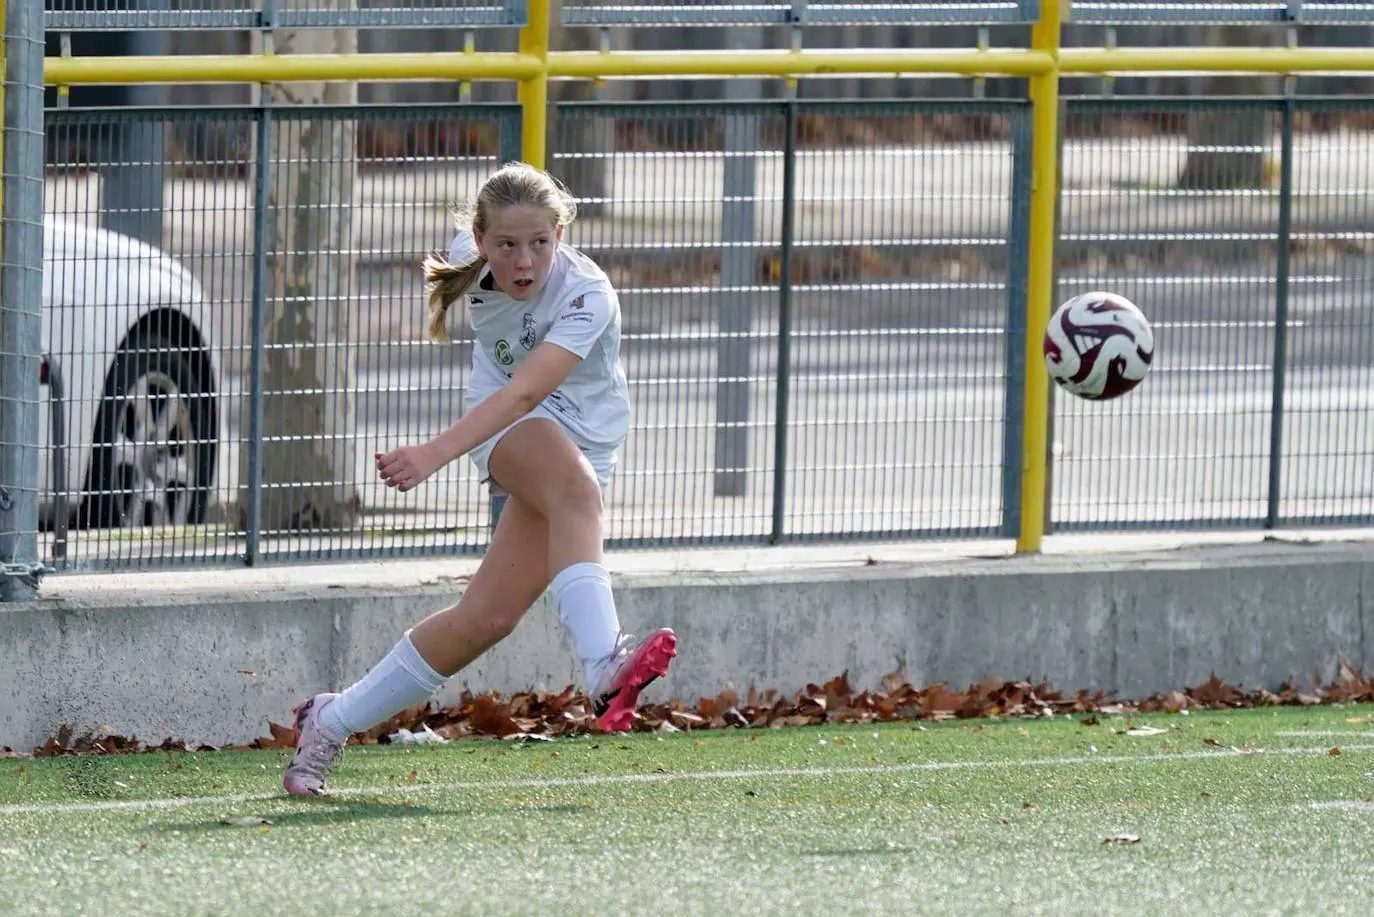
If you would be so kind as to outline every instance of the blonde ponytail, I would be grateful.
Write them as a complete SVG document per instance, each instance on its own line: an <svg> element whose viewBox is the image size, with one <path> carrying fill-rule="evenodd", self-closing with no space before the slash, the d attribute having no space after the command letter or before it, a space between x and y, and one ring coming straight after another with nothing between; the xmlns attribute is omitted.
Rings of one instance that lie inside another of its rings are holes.
<svg viewBox="0 0 1374 917"><path fill-rule="evenodd" d="M442 255L435 254L425 257L423 268L425 282L429 285L428 306L429 318L427 333L429 339L440 342L446 342L450 339L447 330L447 314L449 307L463 295L474 283L487 262L480 254L471 262L457 266L450 264Z"/></svg>

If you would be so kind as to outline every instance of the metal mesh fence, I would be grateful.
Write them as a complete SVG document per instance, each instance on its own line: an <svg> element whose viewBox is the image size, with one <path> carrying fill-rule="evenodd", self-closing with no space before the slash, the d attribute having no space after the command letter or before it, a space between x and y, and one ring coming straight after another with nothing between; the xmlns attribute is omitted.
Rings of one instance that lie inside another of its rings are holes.
<svg viewBox="0 0 1374 917"><path fill-rule="evenodd" d="M1156 357L1149 379L1124 400L1103 404L1055 395L1052 521L1057 529L1270 524L1368 514L1370 493L1363 454L1371 444L1362 385L1369 360L1366 256L1369 196L1361 185L1369 153L1358 119L1322 107L1328 129L1302 131L1294 146L1291 196L1285 193L1283 102L1278 101L1170 102L1071 103L1063 147L1058 300L1095 288L1122 293L1146 311L1156 331ZM1291 220L1293 241L1282 257L1279 238Z"/></svg>
<svg viewBox="0 0 1374 917"><path fill-rule="evenodd" d="M1008 298L1008 215L1012 210L1011 106L850 104L771 105L628 107L569 106L559 112L561 147L582 152L553 154L552 167L591 208L569 238L603 264L619 286L625 317L624 349L637 417L608 502L608 538L621 544L992 531L1001 524L1003 340ZM787 170L789 123L793 133L794 169ZM779 425L785 429L783 463L777 457ZM790 324L780 351L781 322Z"/></svg>
<svg viewBox="0 0 1374 917"><path fill-rule="evenodd" d="M1150 23L1162 24L1211 23L1215 24L1268 23L1277 24L1306 23L1319 24L1374 22L1374 3L1339 0L1237 0L1233 2L1201 2L1194 0L1073 0L1072 22L1082 24Z"/></svg>
<svg viewBox="0 0 1374 917"><path fill-rule="evenodd" d="M527 15L525 0L421 0L401 5L393 0L205 0L145 0L136 4L122 0L45 0L45 27L57 31L152 29L246 29L304 27L412 28L449 27L491 28L524 25Z"/></svg>
<svg viewBox="0 0 1374 917"><path fill-rule="evenodd" d="M1276 161L1275 107L1272 103L1168 106L1124 103L1114 106L1070 105L1064 126L1057 302L1093 289L1117 292L1139 305L1154 326L1156 355L1148 380L1126 398L1108 404L1087 402L1056 392L1053 425L1053 521L1055 528L1253 522L1264 519L1275 290L1274 263L1278 188L1270 182L1247 188L1257 176L1242 172ZM1202 138L1209 125L1246 125L1228 137ZM1184 181L1190 168L1197 180Z"/></svg>
<svg viewBox="0 0 1374 917"><path fill-rule="evenodd" d="M581 214L568 239L606 269L618 291L623 311L622 349L634 412L633 426L608 501L607 538L619 543L665 543L678 540L757 539L771 532L772 454L777 374L774 357L779 316L779 283L765 269L767 253L777 251L782 230L784 116L781 107L752 105L613 107L569 106L560 106L550 167L579 199Z"/></svg>
<svg viewBox="0 0 1374 917"><path fill-rule="evenodd" d="M599 2L595 0L570 0L564 7L563 22L570 25L625 26L820 25L881 25L923 23L956 24L1027 22L1038 18L1039 0L964 0L918 4L864 0L834 0L830 2L795 2L753 3L730 0L700 0L685 3L674 0L643 0L633 3Z"/></svg>
<svg viewBox="0 0 1374 917"><path fill-rule="evenodd" d="M47 320L63 386L64 422L44 429L49 554L63 568L481 550L487 539L488 502L467 461L455 462L417 491L401 496L375 480L372 453L437 434L459 416L472 347L463 316L453 316L453 344L427 343L418 259L451 239L450 205L467 200L498 160L516 157L517 109L463 107L51 112L49 127L50 290ZM835 106L752 103L735 106L565 106L555 125L552 170L578 194L582 212L568 239L600 261L619 287L625 316L624 353L636 420L609 499L608 539L618 545L997 531L1003 524L1003 326L1024 274L1015 220L1013 134L1023 115L1016 103ZM145 238L154 247L122 244L106 228Z"/></svg>
<svg viewBox="0 0 1374 917"><path fill-rule="evenodd" d="M1024 265L1014 244L1015 126L1021 110L1014 103L972 109L965 104L941 107L818 105L805 108L798 131L796 218L792 258L792 383L785 495L788 534L818 536L854 534L958 534L996 531L1002 523L1006 376L1005 334L1010 293Z"/></svg>
<svg viewBox="0 0 1374 917"><path fill-rule="evenodd" d="M48 345L63 373L66 414L64 436L43 435L51 503L49 554L74 568L283 556L316 558L393 549L397 529L409 532L406 551L474 550L483 542L487 505L459 462L424 491L400 501L375 479L371 453L455 417L465 379L465 344L443 347L423 340L423 290L417 264L425 252L448 244L451 205L467 198L497 161L515 156L519 112L511 107L357 108L194 111L50 111L47 204L50 220ZM155 248L124 243L104 229L145 230ZM254 370L260 374L262 397L252 398ZM52 486L54 473L65 474L65 488Z"/></svg>
<svg viewBox="0 0 1374 917"><path fill-rule="evenodd" d="M520 26L527 21L527 0L423 0L402 5L390 0L157 0L135 4L120 0L45 0L45 28L57 31L148 29L245 29L307 27L410 28L496 28ZM1039 15L1039 0L946 0L919 4L865 0L832 0L828 2L736 2L732 0L644 0L622 3L599 0L567 0L561 21L568 26L636 26L640 27L772 25L781 26L835 26L1005 24L1033 22ZM1182 23L1329 24L1374 22L1374 3L1339 0L1247 0L1243 2L1198 2L1194 0L1080 0L1073 5L1072 21L1079 24Z"/></svg>
<svg viewBox="0 0 1374 917"><path fill-rule="evenodd" d="M1374 316L1369 293L1374 286L1374 165L1374 102L1353 101L1292 102L1292 205L1286 340L1280 354L1285 369L1278 476L1281 498L1275 508L1283 521L1366 524L1374 517Z"/></svg>
<svg viewBox="0 0 1374 917"><path fill-rule="evenodd" d="M65 109L48 113L44 331L54 396L40 432L45 555L62 568L481 551L491 511L468 461L455 462L418 491L396 495L375 480L372 453L437 434L459 416L472 349L465 316L452 316L453 344L426 342L419 258L452 238L451 205L467 200L498 161L519 157L517 107L472 105L124 111ZM620 290L635 422L608 499L608 540L620 546L1012 532L1018 505L1029 124L1022 102L563 104L552 122L550 169L578 195L581 213L567 238L601 263ZM1104 404L1054 397L1051 523L1056 530L1365 521L1371 516L1369 257L1371 106L1368 102L1113 99L1066 104L1056 301L1092 288L1121 292L1145 309L1158 335L1152 375L1127 398Z"/></svg>

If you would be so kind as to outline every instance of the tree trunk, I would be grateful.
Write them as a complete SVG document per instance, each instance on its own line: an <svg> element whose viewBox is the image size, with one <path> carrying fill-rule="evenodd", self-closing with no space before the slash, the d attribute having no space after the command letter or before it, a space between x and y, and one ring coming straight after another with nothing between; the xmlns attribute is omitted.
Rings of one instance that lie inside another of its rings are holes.
<svg viewBox="0 0 1374 917"><path fill-rule="evenodd" d="M1218 190L1264 187L1266 155L1271 128L1271 113L1260 110L1234 110L1219 109L1189 116L1188 139L1189 152L1178 183L1181 189ZM1267 95L1274 91L1275 77L1265 75L1238 77L1221 75L1202 78L1199 94L1203 96L1223 95L1229 86L1248 96ZM1211 26L1204 29L1202 45L1216 47L1250 44L1262 46L1275 44L1271 31L1241 26ZM1233 148L1226 150L1206 149L1219 147Z"/></svg>
<svg viewBox="0 0 1374 917"><path fill-rule="evenodd" d="M354 478L354 356L349 336L356 263L352 197L357 174L355 122L321 116L317 118L273 120L268 203L267 267L261 469L261 526L264 531L349 527L358 519L361 501ZM283 29L276 32L277 53L355 52L355 29ZM278 105L353 104L358 100L355 82L302 82L276 85L272 101ZM329 0L330 9L354 9L356 0ZM242 451L242 480L247 481L248 449ZM309 0L287 0L287 8L305 8Z"/></svg>

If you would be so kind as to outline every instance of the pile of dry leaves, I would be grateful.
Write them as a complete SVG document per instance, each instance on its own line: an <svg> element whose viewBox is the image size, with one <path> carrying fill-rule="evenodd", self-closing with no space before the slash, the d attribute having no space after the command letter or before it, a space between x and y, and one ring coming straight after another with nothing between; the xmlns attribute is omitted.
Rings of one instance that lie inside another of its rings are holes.
<svg viewBox="0 0 1374 917"><path fill-rule="evenodd" d="M884 676L875 690L854 691L845 672L822 685L810 684L792 696L753 690L743 697L733 690L689 704L679 700L641 706L634 731L682 731L731 728L778 728L834 723L859 723L967 718L1021 718L1084 713L1123 714L1145 712L1374 701L1374 676L1367 676L1342 660L1336 680L1327 686L1303 689L1290 679L1276 693L1264 689L1249 692L1224 684L1215 676L1193 688L1159 694L1134 702L1085 691L1067 697L1046 683L1010 682L988 679L959 692L941 683L917 689L898 671ZM466 738L547 739L597 731L586 697L569 686L559 693L525 691L505 699L498 693L464 694L453 704L439 708L432 704L413 707L351 740L355 744L387 743L399 734L420 742ZM76 737L67 728L32 753L37 756L108 754L176 750L217 750L169 739L155 746L132 738L100 734ZM230 746L230 750L292 747L292 728L269 722L270 734L247 745ZM0 755L18 755L6 746Z"/></svg>

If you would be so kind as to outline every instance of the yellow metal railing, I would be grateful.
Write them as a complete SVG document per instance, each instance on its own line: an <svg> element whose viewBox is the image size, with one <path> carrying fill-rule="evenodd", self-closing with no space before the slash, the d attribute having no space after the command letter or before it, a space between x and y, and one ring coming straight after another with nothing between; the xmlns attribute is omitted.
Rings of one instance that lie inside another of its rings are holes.
<svg viewBox="0 0 1374 917"><path fill-rule="evenodd" d="M1061 76L1167 73L1367 73L1374 70L1374 48L1060 48L1065 0L1043 0L1029 49L796 50L728 52L550 52L550 0L528 0L528 20L515 53L459 53L278 55L272 54L82 58L60 57L45 60L44 81L61 89L74 84L193 83L275 83L305 80L513 80L519 83L525 161L545 165L548 81L559 78L770 76L791 79L808 76L887 75L1019 76L1029 78L1033 124L1026 360L1019 553L1040 551L1046 522L1048 401L1048 375L1040 370L1041 336L1052 310L1058 169L1059 93Z"/></svg>

